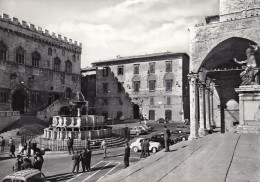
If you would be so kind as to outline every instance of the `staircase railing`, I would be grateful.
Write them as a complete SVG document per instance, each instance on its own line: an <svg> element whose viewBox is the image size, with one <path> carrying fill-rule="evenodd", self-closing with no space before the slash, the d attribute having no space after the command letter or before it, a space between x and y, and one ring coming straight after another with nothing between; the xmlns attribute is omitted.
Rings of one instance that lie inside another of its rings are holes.
<svg viewBox="0 0 260 182"><path fill-rule="evenodd" d="M53 115L58 114L58 111L62 105L67 105L68 107L69 103L69 99L60 99L58 100L57 100L50 105L42 111L38 111L37 114L37 118L43 120L48 121Z"/></svg>

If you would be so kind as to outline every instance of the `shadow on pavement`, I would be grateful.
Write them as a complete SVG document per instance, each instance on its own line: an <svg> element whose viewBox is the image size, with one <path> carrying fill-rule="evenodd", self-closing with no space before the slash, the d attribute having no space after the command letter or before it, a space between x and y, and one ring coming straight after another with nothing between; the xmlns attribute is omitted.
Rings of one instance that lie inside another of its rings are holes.
<svg viewBox="0 0 260 182"><path fill-rule="evenodd" d="M62 174L51 175L53 176L48 176L46 177L48 181L49 180L53 182L64 180L67 180L72 178L74 176L70 173L60 173Z"/></svg>
<svg viewBox="0 0 260 182"><path fill-rule="evenodd" d="M91 171L96 171L102 169L102 170L105 169L112 168L116 166L117 165L110 165L106 166L103 166L95 168L91 168Z"/></svg>

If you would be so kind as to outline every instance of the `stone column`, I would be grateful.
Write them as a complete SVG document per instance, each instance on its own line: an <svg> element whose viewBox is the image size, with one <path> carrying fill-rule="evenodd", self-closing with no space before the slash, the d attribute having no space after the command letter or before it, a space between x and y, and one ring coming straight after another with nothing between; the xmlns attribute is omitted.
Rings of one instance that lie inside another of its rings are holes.
<svg viewBox="0 0 260 182"><path fill-rule="evenodd" d="M200 116L199 121L200 125L199 130L199 136L201 137L206 135L207 133L205 126L205 106L204 108L205 102L204 87L203 83L202 85L201 83L199 86L199 112Z"/></svg>
<svg viewBox="0 0 260 182"><path fill-rule="evenodd" d="M198 103L197 83L197 79L198 75L196 74L189 74L188 76L189 80L190 90L190 131L189 140L197 139L198 137Z"/></svg>
<svg viewBox="0 0 260 182"><path fill-rule="evenodd" d="M206 120L206 127L208 131L211 131L212 129L210 118L210 104L209 100L210 98L209 93L210 91L208 87L206 87L205 92L205 104Z"/></svg>
<svg viewBox="0 0 260 182"><path fill-rule="evenodd" d="M216 127L216 125L214 119L214 107L213 103L214 91L215 84L213 83L214 82L210 83L210 117L211 125L215 127Z"/></svg>

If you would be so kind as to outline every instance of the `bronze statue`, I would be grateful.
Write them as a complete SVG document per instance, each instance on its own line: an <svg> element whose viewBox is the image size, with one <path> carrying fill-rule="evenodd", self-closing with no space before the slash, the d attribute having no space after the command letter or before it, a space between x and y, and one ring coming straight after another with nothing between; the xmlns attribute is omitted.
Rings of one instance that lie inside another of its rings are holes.
<svg viewBox="0 0 260 182"><path fill-rule="evenodd" d="M234 57L234 61L239 64L247 64L242 66L243 69L246 69L240 73L240 78L241 76L242 81L241 85L254 85L259 84L258 81L258 77L256 74L258 73L258 69L256 64L256 60L254 54L259 48L259 46L257 45L250 45L250 47L246 50L246 54L247 58L245 61L237 61L236 57L235 59Z"/></svg>

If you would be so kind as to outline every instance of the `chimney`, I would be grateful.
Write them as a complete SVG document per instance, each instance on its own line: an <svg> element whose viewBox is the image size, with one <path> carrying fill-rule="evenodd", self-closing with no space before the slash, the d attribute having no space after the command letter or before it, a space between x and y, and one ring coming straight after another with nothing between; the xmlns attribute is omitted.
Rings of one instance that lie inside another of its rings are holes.
<svg viewBox="0 0 260 182"><path fill-rule="evenodd" d="M56 38L56 36L54 32L52 32L52 37L55 38Z"/></svg>
<svg viewBox="0 0 260 182"><path fill-rule="evenodd" d="M69 43L73 44L72 43L72 39L69 39Z"/></svg>
<svg viewBox="0 0 260 182"><path fill-rule="evenodd" d="M77 41L74 41L74 44L77 45Z"/></svg>
<svg viewBox="0 0 260 182"><path fill-rule="evenodd" d="M61 36L62 35L58 34L58 39L61 40L62 40Z"/></svg>
<svg viewBox="0 0 260 182"><path fill-rule="evenodd" d="M64 41L67 42L68 42L67 37L64 37Z"/></svg>
<svg viewBox="0 0 260 182"><path fill-rule="evenodd" d="M79 45L82 49L82 43L79 43Z"/></svg>

